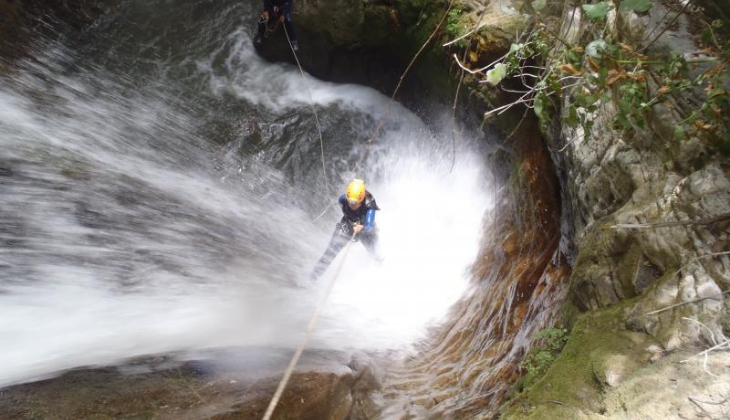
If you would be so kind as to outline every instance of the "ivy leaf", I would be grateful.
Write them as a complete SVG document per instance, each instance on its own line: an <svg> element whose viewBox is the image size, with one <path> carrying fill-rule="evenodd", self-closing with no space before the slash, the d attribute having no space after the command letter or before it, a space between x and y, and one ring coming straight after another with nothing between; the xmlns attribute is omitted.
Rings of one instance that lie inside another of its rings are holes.
<svg viewBox="0 0 730 420"><path fill-rule="evenodd" d="M493 85L499 84L505 77L507 73L507 65L503 63L498 63L493 69L489 70L486 74L487 82Z"/></svg>
<svg viewBox="0 0 730 420"><path fill-rule="evenodd" d="M608 44L603 39L599 39L591 42L586 46L586 54L592 57L597 58L601 58L603 52L608 48Z"/></svg>
<svg viewBox="0 0 730 420"><path fill-rule="evenodd" d="M512 43L510 49L508 53L509 54L519 51L524 47L524 44L520 43L518 44Z"/></svg>
<svg viewBox="0 0 730 420"><path fill-rule="evenodd" d="M640 13L645 13L651 8L652 4L652 0L624 0L620 5L620 10L625 11L632 11Z"/></svg>
<svg viewBox="0 0 730 420"><path fill-rule="evenodd" d="M548 112L549 100L546 94L542 90L536 97L534 101L534 111L540 120L542 125L546 124L546 123L549 118Z"/></svg>
<svg viewBox="0 0 730 420"><path fill-rule="evenodd" d="M579 98L579 102L585 107L589 107L593 105L600 99L596 96L592 95L586 95Z"/></svg>
<svg viewBox="0 0 730 420"><path fill-rule="evenodd" d="M545 8L546 6L546 0L534 0L532 4L533 9L537 12L539 12Z"/></svg>
<svg viewBox="0 0 730 420"><path fill-rule="evenodd" d="M605 1L600 2L595 4L589 5L582 5L582 7L588 17L595 20L604 19L607 17L608 12L610 8L609 4Z"/></svg>

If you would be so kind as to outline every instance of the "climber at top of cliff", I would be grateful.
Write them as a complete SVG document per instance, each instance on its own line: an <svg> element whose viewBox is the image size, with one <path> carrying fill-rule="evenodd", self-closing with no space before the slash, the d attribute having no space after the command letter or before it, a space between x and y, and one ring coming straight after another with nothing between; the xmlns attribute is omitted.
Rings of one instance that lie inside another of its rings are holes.
<svg viewBox="0 0 730 420"><path fill-rule="evenodd" d="M269 30L269 22L274 21L278 19L278 23L284 23L286 32L291 43L291 46L294 51L298 51L298 42L296 32L292 21L292 17L291 13L293 0L263 0L263 12L259 21L257 34L254 41L256 45L261 45L268 34Z"/></svg>

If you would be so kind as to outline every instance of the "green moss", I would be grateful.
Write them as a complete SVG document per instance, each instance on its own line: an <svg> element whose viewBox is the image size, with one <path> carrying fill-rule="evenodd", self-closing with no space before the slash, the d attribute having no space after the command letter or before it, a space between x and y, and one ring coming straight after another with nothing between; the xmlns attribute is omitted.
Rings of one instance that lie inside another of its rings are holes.
<svg viewBox="0 0 730 420"><path fill-rule="evenodd" d="M569 301L566 301L563 305L561 309L561 317L562 323L567 329L571 330L576 322L581 313L579 309L575 305Z"/></svg>
<svg viewBox="0 0 730 420"><path fill-rule="evenodd" d="M531 386L536 381L541 378L562 350L567 340L567 329L560 327L544 329L532 336L532 346L521 366L528 373L522 378L521 385L521 389Z"/></svg>
<svg viewBox="0 0 730 420"><path fill-rule="evenodd" d="M620 305L581 315L576 322L564 349L548 369L545 375L508 403L503 413L502 419L568 419L578 417L580 412L593 412L600 413L603 409L602 394L608 380L605 375L607 369L615 364L617 359L623 362L619 366L627 376L640 366L646 358L646 347L655 341L647 335L625 331L623 327L623 315L627 308L633 305L634 301L626 301Z"/></svg>
<svg viewBox="0 0 730 420"><path fill-rule="evenodd" d="M610 245L612 232L606 226L611 222L604 222L603 226L599 225L587 230L584 238L580 241L578 256L574 265L569 284L570 300L582 310L594 309L600 305L597 289L601 285L596 285L593 280L608 275L609 266L605 260L607 253L606 251Z"/></svg>
<svg viewBox="0 0 730 420"><path fill-rule="evenodd" d="M454 40L461 37L467 33L473 24L467 15L465 15L460 8L452 8L448 14L444 30L445 34L449 40ZM464 48L468 46L468 39L461 39L454 44L458 47Z"/></svg>

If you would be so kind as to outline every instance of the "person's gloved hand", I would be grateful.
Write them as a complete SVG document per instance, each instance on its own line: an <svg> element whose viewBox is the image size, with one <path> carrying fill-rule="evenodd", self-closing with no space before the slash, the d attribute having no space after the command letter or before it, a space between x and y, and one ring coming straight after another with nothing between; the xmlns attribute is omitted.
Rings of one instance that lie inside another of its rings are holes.
<svg viewBox="0 0 730 420"><path fill-rule="evenodd" d="M267 21L269 17L268 11L263 11L262 16L262 20Z"/></svg>
<svg viewBox="0 0 730 420"><path fill-rule="evenodd" d="M364 226L360 224L358 224L353 227L353 233L356 235L362 232L364 228Z"/></svg>
<svg viewBox="0 0 730 420"><path fill-rule="evenodd" d="M279 16L279 19L280 23L284 23L285 19L285 17L283 14Z"/></svg>

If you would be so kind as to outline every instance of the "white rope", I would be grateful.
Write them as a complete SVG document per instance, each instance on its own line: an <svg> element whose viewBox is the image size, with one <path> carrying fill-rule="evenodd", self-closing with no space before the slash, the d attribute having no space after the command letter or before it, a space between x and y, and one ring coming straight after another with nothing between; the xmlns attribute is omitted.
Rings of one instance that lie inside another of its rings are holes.
<svg viewBox="0 0 730 420"><path fill-rule="evenodd" d="M343 267L346 256L355 237L354 232L344 251L339 265L331 280L321 301L315 311L307 329L305 336L296 351L269 404L262 420L270 420L292 374L306 346L310 336L316 327L325 304ZM397 85L373 134L365 143L366 148L372 143L382 127L394 101L396 95L405 77L418 57L434 37L446 18L453 5L455 0L450 0L449 4L437 26L426 41L415 55L401 76ZM325 170L325 166L321 128L310 90L308 89L310 100L315 117L319 134L322 157L323 172ZM301 65L295 52L285 24L283 25L289 45L303 79L306 79ZM364 152L354 167L352 174L356 173L366 154ZM315 220L320 219L337 200L333 200ZM325 185L328 190L327 179L325 174Z"/></svg>
<svg viewBox="0 0 730 420"><path fill-rule="evenodd" d="M311 91L307 85L307 90L315 119L319 137L320 145L322 166L325 185L325 191L329 191L327 176L326 171L323 144L322 131L321 126L311 92ZM283 25L287 40L296 62L303 80L306 86L306 78L304 72L297 55L294 49L285 24Z"/></svg>
<svg viewBox="0 0 730 420"><path fill-rule="evenodd" d="M351 244L354 241L355 235L354 233L346 246L339 264L327 287L326 291L314 313L311 319L305 336L296 351L275 393L270 402L264 415L263 420L269 420L273 414L277 404L283 393L296 365L304 350L311 334L315 329L317 325L323 309L336 281L339 276Z"/></svg>
<svg viewBox="0 0 730 420"><path fill-rule="evenodd" d="M364 143L365 147L365 151L361 155L350 172L352 178L356 177L358 171L367 154L369 146L375 139L384 125L385 121L391 109L391 105L395 102L395 98L406 76L418 58L435 36L447 17L454 4L455 0L450 0L448 6L434 30L429 37L415 54L406 68L401 75L395 88L386 106L385 111L381 117L371 137ZM338 200L334 199L325 207L321 214L311 222L315 222L321 218Z"/></svg>

